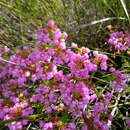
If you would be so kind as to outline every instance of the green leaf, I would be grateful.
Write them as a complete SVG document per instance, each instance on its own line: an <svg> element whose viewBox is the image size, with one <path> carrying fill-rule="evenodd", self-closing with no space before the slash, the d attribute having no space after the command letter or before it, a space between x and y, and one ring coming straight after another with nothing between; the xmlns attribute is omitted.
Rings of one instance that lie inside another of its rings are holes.
<svg viewBox="0 0 130 130"><path fill-rule="evenodd" d="M60 111L58 114L58 116L59 120L65 123L65 122L69 122L70 121L68 111L62 110L64 111Z"/></svg>
<svg viewBox="0 0 130 130"><path fill-rule="evenodd" d="M7 24L7 22L1 15L0 18L0 22L5 23L3 24Z"/></svg>

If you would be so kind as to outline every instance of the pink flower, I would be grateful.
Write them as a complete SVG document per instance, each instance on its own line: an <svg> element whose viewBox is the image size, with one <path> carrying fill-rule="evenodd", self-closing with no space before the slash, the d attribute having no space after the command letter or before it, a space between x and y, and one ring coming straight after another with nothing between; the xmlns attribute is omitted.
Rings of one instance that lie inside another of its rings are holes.
<svg viewBox="0 0 130 130"><path fill-rule="evenodd" d="M53 20L49 20L48 23L48 27L53 28L54 28L55 24L55 23Z"/></svg>
<svg viewBox="0 0 130 130"><path fill-rule="evenodd" d="M41 121L40 122L40 127L44 130L49 130L47 129L52 130L53 128L53 123L51 122L45 123L47 122Z"/></svg>
<svg viewBox="0 0 130 130"><path fill-rule="evenodd" d="M130 119L127 119L125 120L129 128L130 128Z"/></svg>
<svg viewBox="0 0 130 130"><path fill-rule="evenodd" d="M107 63L108 57L106 55L100 54L99 55L98 51L94 51L93 54L96 58L94 62L95 62L95 64L101 63L100 64L101 70L107 70Z"/></svg>
<svg viewBox="0 0 130 130"><path fill-rule="evenodd" d="M68 36L69 35L65 32L62 33L62 38L66 40Z"/></svg>
<svg viewBox="0 0 130 130"><path fill-rule="evenodd" d="M54 32L53 31L53 36L54 40L59 40L59 39L61 36L61 32L59 28L56 28Z"/></svg>
<svg viewBox="0 0 130 130"><path fill-rule="evenodd" d="M71 47L74 48L78 48L78 45L74 43L71 43Z"/></svg>
<svg viewBox="0 0 130 130"><path fill-rule="evenodd" d="M84 124L81 129L82 130L88 130L88 126L85 124Z"/></svg>

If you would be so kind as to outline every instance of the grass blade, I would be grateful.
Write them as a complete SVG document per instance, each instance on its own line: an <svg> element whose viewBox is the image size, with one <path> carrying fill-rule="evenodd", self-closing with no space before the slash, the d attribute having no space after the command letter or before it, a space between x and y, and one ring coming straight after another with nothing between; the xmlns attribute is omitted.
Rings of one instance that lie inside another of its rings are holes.
<svg viewBox="0 0 130 130"><path fill-rule="evenodd" d="M0 2L0 6L4 7L11 11L13 11L17 14L21 14L24 15L21 11L17 9L10 5L3 2Z"/></svg>
<svg viewBox="0 0 130 130"><path fill-rule="evenodd" d="M130 23L130 17L127 10L124 0L120 0L120 1L125 12L127 17L129 20Z"/></svg>

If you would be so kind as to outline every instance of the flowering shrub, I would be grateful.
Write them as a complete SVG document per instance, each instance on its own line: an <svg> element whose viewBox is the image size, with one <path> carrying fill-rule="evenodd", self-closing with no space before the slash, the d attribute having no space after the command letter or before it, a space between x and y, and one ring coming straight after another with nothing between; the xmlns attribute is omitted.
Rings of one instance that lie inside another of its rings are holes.
<svg viewBox="0 0 130 130"><path fill-rule="evenodd" d="M39 127L45 130L61 129L62 130L76 130L78 127L83 130L94 130L92 129L108 130L110 126L108 122L112 120L111 109L108 108L112 103L113 93L115 94L121 91L128 86L125 81L127 75L117 70L109 64L108 55L101 54L97 51L92 51L85 47L79 47L74 42L70 47L66 46L66 40L68 36L65 32L62 33L59 28L57 28L54 21L50 20L46 26L40 28L37 32L38 38L35 44L34 48L32 48L28 45L26 45L21 49L17 49L14 53L7 58L9 50L6 46L5 48L1 47L4 51L0 55L1 62L0 63L0 119L5 121L10 130L16 130L23 129L28 123L36 118L36 122L39 122ZM111 79L104 80L103 77L105 75L110 75ZM79 122L75 121L80 118ZM100 78L97 77L100 75ZM2 59L6 58L6 60Z"/></svg>

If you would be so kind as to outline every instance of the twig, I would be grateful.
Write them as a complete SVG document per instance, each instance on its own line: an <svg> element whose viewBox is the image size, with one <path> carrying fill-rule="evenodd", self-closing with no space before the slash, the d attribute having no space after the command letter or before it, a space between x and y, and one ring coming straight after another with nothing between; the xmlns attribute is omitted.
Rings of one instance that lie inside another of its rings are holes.
<svg viewBox="0 0 130 130"><path fill-rule="evenodd" d="M114 117L115 113L118 108L117 106L118 106L119 101L121 97L121 94L122 90L121 90L114 105L115 106L112 110L111 112L111 116ZM112 121L110 120L108 120L108 123L107 123L110 128L111 128Z"/></svg>
<svg viewBox="0 0 130 130"><path fill-rule="evenodd" d="M31 128L31 123L30 123L27 128L27 130L29 130L30 126Z"/></svg>
<svg viewBox="0 0 130 130"><path fill-rule="evenodd" d="M109 17L111 18L106 18L94 21L91 22L87 24L84 24L74 29L70 30L71 31L76 31L82 28L83 28L94 25L98 23L101 23L107 21L119 19L120 20L129 20L127 18L119 17Z"/></svg>
<svg viewBox="0 0 130 130"><path fill-rule="evenodd" d="M32 68L23 66L14 62L6 60L0 57L0 61L14 65L23 67L24 68L31 70L35 70Z"/></svg>
<svg viewBox="0 0 130 130"><path fill-rule="evenodd" d="M0 60L7 63L15 65L20 65L11 61L6 60L0 57Z"/></svg>

